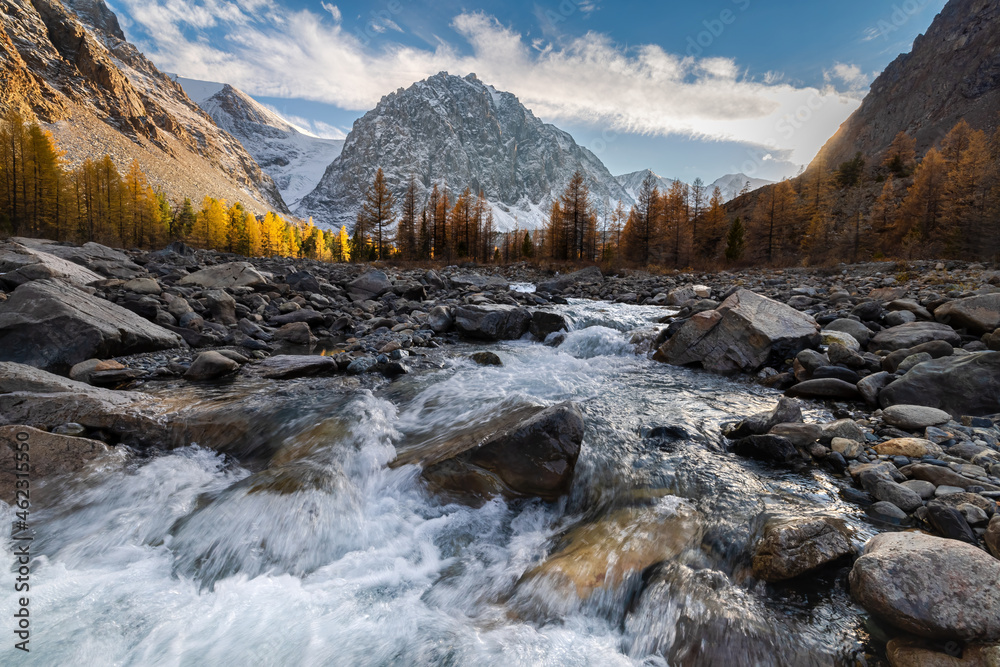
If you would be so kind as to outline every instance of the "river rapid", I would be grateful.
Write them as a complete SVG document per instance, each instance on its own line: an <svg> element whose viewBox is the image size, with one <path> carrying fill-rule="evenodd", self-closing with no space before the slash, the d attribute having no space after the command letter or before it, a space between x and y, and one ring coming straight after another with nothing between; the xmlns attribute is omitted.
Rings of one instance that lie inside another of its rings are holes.
<svg viewBox="0 0 1000 667"><path fill-rule="evenodd" d="M874 533L857 508L838 499L838 483L819 469L773 469L724 452L719 425L774 406L778 394L750 383L649 361L641 340L665 309L578 301L557 308L573 325L559 348L523 341L486 346L456 345L438 369L416 372L376 389L309 397L297 419L310 425L287 439L267 470L197 446L147 454L129 454L51 489L33 512L32 652L25 656L6 639L0 647L0 664L67 665L657 665L854 665L871 650L864 616L847 595L845 567L785 586L768 586L751 578L749 552L766 518L823 512L840 516L854 529L857 546ZM472 507L428 493L416 465L390 466L399 452L428 447L518 407L569 401L579 404L587 424L571 493L557 503L493 500ZM600 576L596 590L587 593L545 566L559 557ZM498 353L503 367L479 367L465 357L480 348ZM14 544L5 536L2 551L4 570L15 570ZM648 553L677 542L651 567ZM238 391L272 391L244 383ZM644 567L638 571L626 567L632 557ZM814 407L807 416L829 417ZM14 508L0 504L10 521ZM8 590L4 610L14 607Z"/></svg>

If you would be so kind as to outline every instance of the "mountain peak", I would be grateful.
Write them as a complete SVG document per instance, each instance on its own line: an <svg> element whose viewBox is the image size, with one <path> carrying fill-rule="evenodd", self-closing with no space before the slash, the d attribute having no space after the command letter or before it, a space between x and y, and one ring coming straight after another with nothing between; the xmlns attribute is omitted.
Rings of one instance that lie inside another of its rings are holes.
<svg viewBox="0 0 1000 667"><path fill-rule="evenodd" d="M540 121L510 93L498 91L472 74L461 77L442 72L382 98L377 107L356 121L339 158L330 166L317 188L302 201L296 213L330 225L353 225L358 204L376 169L381 166L392 189L401 196L413 174L425 200L433 185L446 182L452 192L482 190L494 209L497 229L536 228L545 223L552 198L559 197L575 170L583 172L595 202L623 200L629 206L633 200L594 154L577 144L568 133Z"/></svg>

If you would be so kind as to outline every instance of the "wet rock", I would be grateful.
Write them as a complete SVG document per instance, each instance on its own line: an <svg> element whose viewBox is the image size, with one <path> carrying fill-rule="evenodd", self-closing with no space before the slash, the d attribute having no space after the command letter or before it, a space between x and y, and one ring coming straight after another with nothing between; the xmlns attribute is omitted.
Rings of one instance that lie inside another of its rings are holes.
<svg viewBox="0 0 1000 667"><path fill-rule="evenodd" d="M470 355L470 359L480 366L504 366L499 356L492 352L486 351L480 351L482 352L477 352Z"/></svg>
<svg viewBox="0 0 1000 667"><path fill-rule="evenodd" d="M968 329L972 334L980 335L992 332L1000 327L1000 293L991 293L952 301L939 306L934 312L934 316L937 321L959 328Z"/></svg>
<svg viewBox="0 0 1000 667"><path fill-rule="evenodd" d="M812 318L785 305L746 290L740 290L725 300L717 310L700 313L689 319L659 350L657 358L675 365L699 364L707 370L719 373L754 372L774 361L778 363L793 357L803 349L816 346L819 341L818 326Z"/></svg>
<svg viewBox="0 0 1000 667"><path fill-rule="evenodd" d="M360 375L371 371L377 364L376 358L371 356L362 356L352 361L348 366L346 370L349 375Z"/></svg>
<svg viewBox="0 0 1000 667"><path fill-rule="evenodd" d="M256 287L265 285L268 281L248 262L233 262L209 267L183 277L176 283L181 286L193 286L211 289L223 289L237 287Z"/></svg>
<svg viewBox="0 0 1000 667"><path fill-rule="evenodd" d="M78 471L94 460L109 454L112 450L104 443L89 439L55 434L20 425L0 426L0 499L12 505L15 500L15 483L18 478L15 473L17 463L27 463L30 479L34 483L55 475ZM27 457L18 458L15 452L27 452Z"/></svg>
<svg viewBox="0 0 1000 667"><path fill-rule="evenodd" d="M757 544L752 562L754 576L769 582L776 582L791 579L813 571L851 554L850 531L842 520L831 517L808 517L785 520L772 520L765 525L761 541Z"/></svg>
<svg viewBox="0 0 1000 667"><path fill-rule="evenodd" d="M951 415L941 410L922 406L897 404L883 409L883 421L899 428L912 431L925 429L930 426L936 426L946 423L951 420Z"/></svg>
<svg viewBox="0 0 1000 667"><path fill-rule="evenodd" d="M730 428L724 429L724 435L731 439L738 439L753 435L763 435L769 433L777 424L794 424L802 422L803 417L800 404L796 401L782 397L771 411L758 413L739 422Z"/></svg>
<svg viewBox="0 0 1000 667"><path fill-rule="evenodd" d="M947 325L933 322L912 322L881 331L872 338L869 347L873 350L883 350L892 351L910 348L922 344L933 341L943 341L953 346L960 346L962 341L960 335Z"/></svg>
<svg viewBox="0 0 1000 667"><path fill-rule="evenodd" d="M18 287L6 302L0 303L0 360L29 364L43 369L66 372L75 364L93 358L111 357L185 346L180 336L146 320L119 306L69 285L50 281L36 281Z"/></svg>
<svg viewBox="0 0 1000 667"><path fill-rule="evenodd" d="M684 551L697 547L703 535L698 513L689 503L676 497L668 496L651 507L636 507L619 510L594 522L574 528L560 538L551 555L540 564L527 571L518 583L515 605L523 605L529 602L543 602L556 596L572 595L566 610L581 601L588 601L599 591L619 589L630 577L636 578L652 565L675 558Z"/></svg>
<svg viewBox="0 0 1000 667"><path fill-rule="evenodd" d="M455 309L455 327L462 335L479 340L493 341L518 339L527 332L532 316L527 310L513 306L499 305L491 306L460 306Z"/></svg>
<svg viewBox="0 0 1000 667"><path fill-rule="evenodd" d="M786 463L793 460L799 455L793 443L785 438L772 435L753 435L732 442L730 446L731 451L738 455L758 460L780 463Z"/></svg>
<svg viewBox="0 0 1000 667"><path fill-rule="evenodd" d="M162 445L166 428L155 416L151 399L147 395L125 391L115 391L95 387L58 376L30 366L0 361L0 424L30 424L53 428L69 422L77 423L92 429L105 431L127 440Z"/></svg>
<svg viewBox="0 0 1000 667"><path fill-rule="evenodd" d="M956 639L966 641L1000 641L1000 588L995 583L1000 580L1000 562L979 549L961 542L915 533L885 533L876 536L866 545L864 554L855 564L850 575L851 593L867 610L905 631L931 639Z"/></svg>
<svg viewBox="0 0 1000 667"><path fill-rule="evenodd" d="M820 427L815 424L797 423L779 423L769 430L768 434L785 438L798 447L806 447L815 442L821 437L822 431Z"/></svg>
<svg viewBox="0 0 1000 667"><path fill-rule="evenodd" d="M994 667L1000 664L1000 645L968 645L961 647L954 643L936 644L918 639L903 637L890 640L885 650L891 667Z"/></svg>
<svg viewBox="0 0 1000 667"><path fill-rule="evenodd" d="M529 329L530 333L537 339L542 341L546 340L547 336L553 333L567 330L568 326L564 317L556 313L544 311L533 311Z"/></svg>
<svg viewBox="0 0 1000 667"><path fill-rule="evenodd" d="M583 416L577 407L569 402L548 408L514 424L498 424L495 432L479 444L474 441L468 443L471 447L452 457L425 468L424 475L434 487L460 494L470 492L474 495L494 495L501 493L509 497L536 497L546 500L554 500L568 491L580 450L584 427ZM479 484L485 479L489 481L484 487ZM474 484L472 488L465 487L466 483Z"/></svg>
<svg viewBox="0 0 1000 667"><path fill-rule="evenodd" d="M843 380L830 378L808 380L795 385L786 391L787 396L809 398L846 399L855 400L863 398L855 385Z"/></svg>
<svg viewBox="0 0 1000 667"><path fill-rule="evenodd" d="M234 373L241 367L238 363L215 351L207 351L199 354L192 363L185 374L185 380L198 381L210 380Z"/></svg>
<svg viewBox="0 0 1000 667"><path fill-rule="evenodd" d="M879 455L896 456L904 456L910 458L921 458L927 456L940 456L943 452L941 447L930 441L918 438L895 438L879 444L875 446L875 450Z"/></svg>
<svg viewBox="0 0 1000 667"><path fill-rule="evenodd" d="M923 363L910 370L906 375L883 389L878 398L883 408L901 404L926 406L940 409L957 418L966 415L979 416L1000 413L1000 352L981 352L958 357L946 357Z"/></svg>
<svg viewBox="0 0 1000 667"><path fill-rule="evenodd" d="M274 333L275 340L283 340L296 345L308 346L316 343L318 339L313 334L309 325L305 322L292 322L284 325Z"/></svg>
<svg viewBox="0 0 1000 667"><path fill-rule="evenodd" d="M338 369L338 364L333 358L324 356L286 355L277 355L268 358L253 366L251 370L259 373L264 377L274 379L290 379L336 373Z"/></svg>

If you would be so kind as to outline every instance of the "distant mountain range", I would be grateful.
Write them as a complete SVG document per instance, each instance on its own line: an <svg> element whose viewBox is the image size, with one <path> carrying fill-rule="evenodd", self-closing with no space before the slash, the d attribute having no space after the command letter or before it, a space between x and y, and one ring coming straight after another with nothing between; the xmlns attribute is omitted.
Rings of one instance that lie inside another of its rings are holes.
<svg viewBox="0 0 1000 667"><path fill-rule="evenodd" d="M753 190L775 182L768 180L748 177L743 173L738 174L727 174L706 186L707 197L710 197L715 187L719 187L724 202L735 199L749 182L749 189ZM641 185L650 173L656 180L658 189L662 192L670 189L676 180L662 177L648 169L617 176L617 180L631 197L636 201Z"/></svg>
<svg viewBox="0 0 1000 667"><path fill-rule="evenodd" d="M294 210L304 197L316 187L328 166L339 156L345 143L344 139L330 139L317 137L293 125L243 92L229 85L182 78L176 78L183 88L220 127L238 139L265 172L271 176L288 206Z"/></svg>

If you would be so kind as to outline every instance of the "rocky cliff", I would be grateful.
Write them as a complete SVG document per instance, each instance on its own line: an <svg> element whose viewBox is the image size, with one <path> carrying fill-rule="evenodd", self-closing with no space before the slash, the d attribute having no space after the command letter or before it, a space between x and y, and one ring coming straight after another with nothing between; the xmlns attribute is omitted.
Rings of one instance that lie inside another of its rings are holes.
<svg viewBox="0 0 1000 667"><path fill-rule="evenodd" d="M0 0L0 110L14 107L48 125L72 165L108 152L122 170L137 159L152 182L173 197L210 195L243 202L255 209L287 210L272 180L234 138L219 128L175 83L163 74L131 44L126 41L115 16L101 0Z"/></svg>
<svg viewBox="0 0 1000 667"><path fill-rule="evenodd" d="M963 117L975 128L992 130L996 127L1000 105L1000 0L951 0L933 22L927 32L916 39L911 53L898 56L876 79L861 106L841 127L819 153L832 166L851 158L859 150L870 160L878 159L901 130L916 138L918 154L923 153L942 138Z"/></svg>

